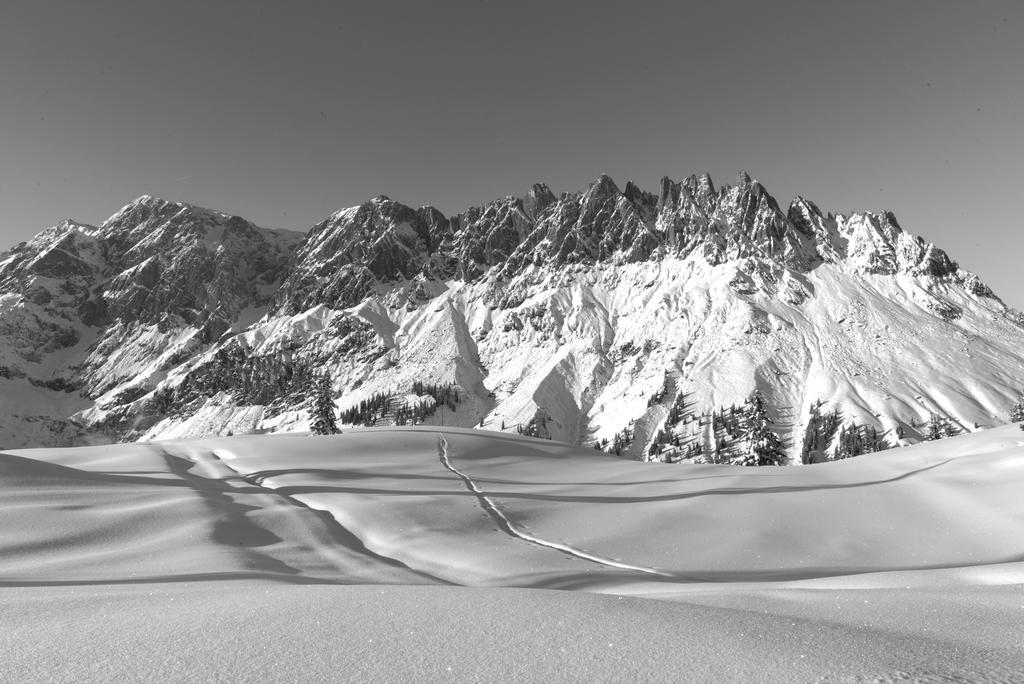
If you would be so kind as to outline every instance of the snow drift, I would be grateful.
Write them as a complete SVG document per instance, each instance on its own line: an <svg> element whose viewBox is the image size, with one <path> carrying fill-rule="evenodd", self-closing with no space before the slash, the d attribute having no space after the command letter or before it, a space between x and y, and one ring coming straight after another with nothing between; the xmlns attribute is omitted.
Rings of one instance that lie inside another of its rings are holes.
<svg viewBox="0 0 1024 684"><path fill-rule="evenodd" d="M739 469L728 466L644 465L555 442L463 429L396 428L359 430L332 437L287 435L175 441L67 449L35 449L1 454L0 575L7 654L0 668L8 678L104 679L166 675L171 669L186 678L268 677L286 662L290 677L509 679L750 679L831 681L910 678L1010 681L1024 670L1021 624L1024 555L1019 532L1024 522L1024 431L1011 426L810 468Z"/></svg>

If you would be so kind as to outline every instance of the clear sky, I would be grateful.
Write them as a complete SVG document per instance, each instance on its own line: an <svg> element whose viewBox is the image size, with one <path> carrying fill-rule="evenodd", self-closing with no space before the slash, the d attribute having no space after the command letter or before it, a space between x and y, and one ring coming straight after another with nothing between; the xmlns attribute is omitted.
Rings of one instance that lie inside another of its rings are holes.
<svg viewBox="0 0 1024 684"><path fill-rule="evenodd" d="M449 213L546 182L556 191L581 190L601 173L655 190L658 178L708 171L717 183L729 182L744 168L785 205L798 193L835 212L890 208L906 229L937 243L1015 306L1024 308L1024 210L1020 202L1024 148L1024 2L896 1L554 2L474 0L470 2L50 1L0 2L0 250L66 217L96 224L142 193L238 213L263 226L306 230L335 210L383 193L413 206L430 203Z"/></svg>

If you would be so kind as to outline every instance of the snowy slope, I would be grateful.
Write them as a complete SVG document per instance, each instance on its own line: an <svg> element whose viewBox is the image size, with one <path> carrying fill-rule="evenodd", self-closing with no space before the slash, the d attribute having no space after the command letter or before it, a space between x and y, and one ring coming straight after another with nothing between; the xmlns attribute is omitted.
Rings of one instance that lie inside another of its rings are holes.
<svg viewBox="0 0 1024 684"><path fill-rule="evenodd" d="M1010 681L1024 671L1021 610L1024 433L1015 425L811 468L645 465L543 440L460 429L397 428L353 430L332 438L297 435L253 436L66 449L38 449L1 453L0 585L5 607L0 619L9 651L0 666L5 679L99 680L165 678L274 678L287 668L288 678L524 680Z"/></svg>
<svg viewBox="0 0 1024 684"><path fill-rule="evenodd" d="M825 461L851 452L918 442L932 413L960 432L1002 424L1024 383L1024 319L938 248L906 232L889 212L833 216L799 196L784 210L759 183L742 173L734 185L716 188L707 175L665 181L656 195L602 176L584 192L556 196L544 185L447 218L429 206L414 210L384 196L334 214L303 236L257 228L237 217L149 197L137 199L98 228L65 223L18 248L0 266L0 375L41 388L37 408L0 420L5 445L51 444L305 430L309 425L311 379L329 372L339 412L372 404L352 420L388 426L415 408L424 422L531 434L614 450L635 459L680 460L736 460L750 445L723 414L759 390L790 462ZM811 421L812 409L827 417L828 430ZM435 396L413 384L435 385Z"/></svg>

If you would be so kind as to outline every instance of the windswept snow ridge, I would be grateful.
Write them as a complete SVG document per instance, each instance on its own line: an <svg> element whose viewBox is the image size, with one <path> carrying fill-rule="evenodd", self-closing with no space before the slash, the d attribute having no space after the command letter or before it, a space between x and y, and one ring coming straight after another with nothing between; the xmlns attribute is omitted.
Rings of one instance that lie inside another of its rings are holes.
<svg viewBox="0 0 1024 684"><path fill-rule="evenodd" d="M322 574L324 579L344 578L352 563L353 554L364 558L370 564L393 566L396 570L379 569L382 578L397 573L399 578L411 572L429 582L445 583L438 578L416 571L398 560L376 552L328 511L317 508L293 496L260 482L260 478L240 472L218 454L218 450L210 450L194 447L177 450L167 447L164 451L172 472L177 473L199 491L231 496L233 492L245 493L247 503L261 494L266 496L260 501L259 512L264 524L290 531L302 547L322 557L333 566L335 572ZM320 526L310 527L308 520L309 514L315 516L329 533L325 535L312 532ZM183 460L192 462L200 475L191 475L190 468L180 465Z"/></svg>

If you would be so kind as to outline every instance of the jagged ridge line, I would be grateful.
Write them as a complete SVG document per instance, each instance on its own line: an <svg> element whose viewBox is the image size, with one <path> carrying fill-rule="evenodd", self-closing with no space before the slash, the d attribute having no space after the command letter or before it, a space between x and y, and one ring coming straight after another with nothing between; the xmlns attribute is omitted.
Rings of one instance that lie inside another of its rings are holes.
<svg viewBox="0 0 1024 684"><path fill-rule="evenodd" d="M670 574L649 567L633 565L594 555L567 545L543 539L529 534L517 528L491 498L484 493L472 478L456 468L449 459L447 441L443 435L439 435L438 446L440 461L445 468L460 478L471 493L475 494L484 509L495 518L508 534L539 546L555 549L579 558L603 565L620 569L632 570L670 578Z"/></svg>

